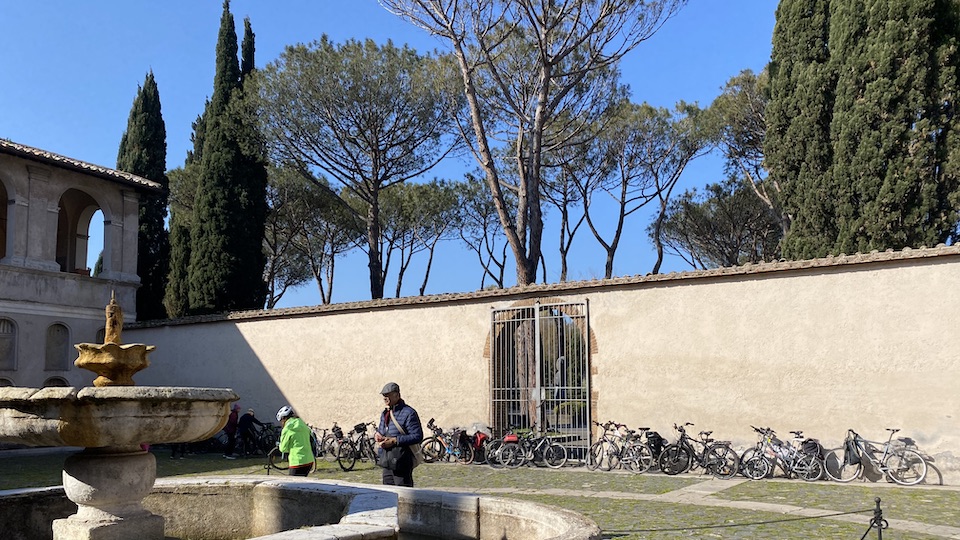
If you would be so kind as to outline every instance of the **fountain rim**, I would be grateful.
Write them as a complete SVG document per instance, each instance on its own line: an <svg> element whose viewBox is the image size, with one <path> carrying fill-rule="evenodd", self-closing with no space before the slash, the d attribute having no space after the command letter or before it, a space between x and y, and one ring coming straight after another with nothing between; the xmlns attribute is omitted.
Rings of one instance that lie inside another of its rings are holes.
<svg viewBox="0 0 960 540"><path fill-rule="evenodd" d="M0 388L0 409L6 404L21 402L62 401L148 401L152 400L175 401L202 401L225 402L236 401L239 396L231 389L225 388L171 386L142 386L68 387L49 387L39 388L10 386Z"/></svg>

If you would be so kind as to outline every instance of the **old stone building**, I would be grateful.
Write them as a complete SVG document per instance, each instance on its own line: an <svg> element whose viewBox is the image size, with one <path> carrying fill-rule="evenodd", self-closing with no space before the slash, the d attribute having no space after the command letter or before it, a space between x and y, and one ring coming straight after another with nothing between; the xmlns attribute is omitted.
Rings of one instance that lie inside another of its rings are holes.
<svg viewBox="0 0 960 540"><path fill-rule="evenodd" d="M104 324L104 307L114 292L129 321L135 320L135 295L141 279L136 274L139 194L162 189L159 184L134 175L91 164L9 141L0 140L0 199L7 204L0 205L0 384L35 387L53 385L83 386L89 384L92 374L73 367L76 356L73 343L94 341L101 337ZM90 224L98 209L103 215L102 270L94 276L87 263Z"/></svg>

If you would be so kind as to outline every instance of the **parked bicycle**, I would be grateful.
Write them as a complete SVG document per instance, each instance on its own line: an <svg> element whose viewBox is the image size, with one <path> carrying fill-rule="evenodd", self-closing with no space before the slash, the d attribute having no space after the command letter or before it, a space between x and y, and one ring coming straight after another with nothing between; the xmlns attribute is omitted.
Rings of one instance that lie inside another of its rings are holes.
<svg viewBox="0 0 960 540"><path fill-rule="evenodd" d="M500 454L505 444L510 443L515 443L519 442L520 438L519 434L514 431L518 428L515 426L508 426L502 437L490 440L485 444L484 455L486 463L493 468L503 468L504 464L501 459Z"/></svg>
<svg viewBox="0 0 960 540"><path fill-rule="evenodd" d="M238 434L236 446L237 446L236 452L242 456L261 455L267 455L277 445L281 428L273 423L264 423L263 427L255 424L251 424L252 434L248 437L244 437Z"/></svg>
<svg viewBox="0 0 960 540"><path fill-rule="evenodd" d="M345 435L342 429L336 421L331 428L319 428L311 426L311 428L318 441L317 458L329 462L335 462L337 459L337 453L341 442L345 439Z"/></svg>
<svg viewBox="0 0 960 540"><path fill-rule="evenodd" d="M735 451L731 449L729 441L720 441L709 438L713 431L701 431L698 439L692 438L686 433L685 426L693 426L692 422L679 425L674 424L674 429L678 432L679 436L677 443L670 444L665 447L658 458L658 463L661 471L669 475L676 475L700 467L715 477L725 479L732 478L739 470L740 461Z"/></svg>
<svg viewBox="0 0 960 540"><path fill-rule="evenodd" d="M463 464L470 463L474 461L474 452L473 443L463 430L455 428L448 432L437 426L434 418L430 418L426 427L433 431L433 435L424 439L421 444L421 449L425 462L452 461Z"/></svg>
<svg viewBox="0 0 960 540"><path fill-rule="evenodd" d="M786 443L777 438L774 430L770 428L759 428L751 426L759 435L759 440L755 448L745 451L741 458L741 468L745 477L757 480L773 475L775 468L779 465L788 478L794 475L806 481L816 481L823 477L822 447L813 439L803 440L802 431L790 431L794 436L792 443Z"/></svg>
<svg viewBox="0 0 960 540"><path fill-rule="evenodd" d="M920 453L901 444L891 444L893 436L900 428L886 428L890 435L885 443L866 440L853 430L849 429L842 448L831 450L827 455L825 461L825 471L828 477L839 482L848 482L864 476L867 467L871 467L894 482L903 485L914 485L924 481L927 473L927 463Z"/></svg>
<svg viewBox="0 0 960 540"><path fill-rule="evenodd" d="M534 425L527 434L520 436L516 442L505 443L498 453L498 459L505 466L509 468L517 468L531 462L536 465L544 465L551 468L562 468L567 462L567 449L562 445L555 442L545 433L537 433Z"/></svg>
<svg viewBox="0 0 960 540"><path fill-rule="evenodd" d="M352 470L357 461L368 461L376 462L377 456L377 451L373 439L368 433L368 427L376 427L375 422L357 423L345 438L340 442L336 452L336 459L342 470L347 471Z"/></svg>

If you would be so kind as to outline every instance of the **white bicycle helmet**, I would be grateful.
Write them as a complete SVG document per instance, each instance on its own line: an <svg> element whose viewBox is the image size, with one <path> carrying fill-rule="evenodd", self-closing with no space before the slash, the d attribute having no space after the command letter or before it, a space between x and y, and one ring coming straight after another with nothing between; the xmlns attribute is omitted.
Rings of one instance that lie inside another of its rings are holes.
<svg viewBox="0 0 960 540"><path fill-rule="evenodd" d="M294 413L293 409L289 406L282 406L278 411L276 415L277 421L280 422L285 418L292 416Z"/></svg>

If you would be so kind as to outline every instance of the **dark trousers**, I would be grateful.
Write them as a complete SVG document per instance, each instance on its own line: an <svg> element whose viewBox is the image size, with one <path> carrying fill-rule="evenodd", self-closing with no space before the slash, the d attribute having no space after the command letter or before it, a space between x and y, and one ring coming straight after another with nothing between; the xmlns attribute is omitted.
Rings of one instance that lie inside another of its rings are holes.
<svg viewBox="0 0 960 540"><path fill-rule="evenodd" d="M287 473L291 476L307 476L313 467L313 463L309 463L304 465L295 467L290 467Z"/></svg>
<svg viewBox="0 0 960 540"><path fill-rule="evenodd" d="M396 470L382 469L382 485L394 485L399 486L414 487L413 475L413 471L412 467L398 467Z"/></svg>
<svg viewBox="0 0 960 540"><path fill-rule="evenodd" d="M225 455L232 455L235 453L236 445L237 440L236 433L227 433L228 439Z"/></svg>

